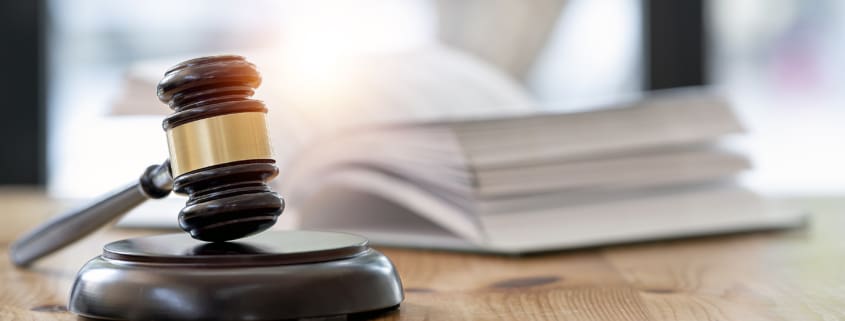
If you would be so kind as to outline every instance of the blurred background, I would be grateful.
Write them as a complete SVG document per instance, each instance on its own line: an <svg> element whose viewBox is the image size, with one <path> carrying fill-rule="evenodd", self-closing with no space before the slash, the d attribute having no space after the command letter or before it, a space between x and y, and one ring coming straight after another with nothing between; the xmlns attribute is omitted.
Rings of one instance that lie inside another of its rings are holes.
<svg viewBox="0 0 845 321"><path fill-rule="evenodd" d="M187 58L220 53L243 54L258 64L266 82L257 95L268 102L275 121L277 151L282 163L307 136L344 127L339 121L369 122L495 115L529 107L553 110L585 110L652 90L708 84L727 96L751 132L740 144L752 158L756 169L745 178L748 184L768 195L841 194L845 189L845 147L845 104L845 3L834 0L698 0L682 1L660 0L358 0L258 1L204 0L168 1L60 0L2 1L0 5L1 68L0 91L2 95L0 184L44 185L53 196L73 198L94 197L135 179L145 167L167 158L166 142L160 123L169 110L155 99L155 84L167 67ZM291 117L295 106L318 106Z"/></svg>

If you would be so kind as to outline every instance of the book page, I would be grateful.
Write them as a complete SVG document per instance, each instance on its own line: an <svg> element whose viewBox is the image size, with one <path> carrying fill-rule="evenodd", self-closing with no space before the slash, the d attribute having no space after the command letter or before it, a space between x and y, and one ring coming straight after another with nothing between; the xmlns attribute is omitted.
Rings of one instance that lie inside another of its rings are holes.
<svg viewBox="0 0 845 321"><path fill-rule="evenodd" d="M479 197L484 198L507 197L513 195L540 193L552 190L592 189L633 189L722 179L734 176L742 171L750 169L751 165L746 157L711 145L694 145L688 146L645 149L621 154L527 165L519 165L475 170Z"/></svg>
<svg viewBox="0 0 845 321"><path fill-rule="evenodd" d="M417 212L386 199L360 190L335 185L326 188L316 200L302 206L302 214L297 210L301 226L310 229L349 232L367 237L373 244L380 245L428 248L463 249L477 248L481 245L474 244L421 215Z"/></svg>
<svg viewBox="0 0 845 321"><path fill-rule="evenodd" d="M621 151L696 143L711 141L728 134L743 132L738 120L724 101L717 96L685 91L680 93L661 93L633 103L617 104L605 110L575 113L535 114L521 117L455 122L451 124L457 134L473 168L481 169L558 161L566 159L617 153Z"/></svg>
<svg viewBox="0 0 845 321"><path fill-rule="evenodd" d="M594 203L555 208L554 207L482 216L481 220L488 237L490 247L506 251L522 252L549 249L572 248L626 242L722 233L746 230L789 227L802 224L805 212L784 212L772 207L757 195L743 188L732 186L709 186L616 201Z"/></svg>
<svg viewBox="0 0 845 321"><path fill-rule="evenodd" d="M395 213L377 211L372 207L379 206L379 202L389 202L402 205L409 212L414 213L419 217L412 220L423 219L470 242L478 244L483 243L483 235L479 227L477 218L464 210L451 205L412 184L375 171L347 169L343 171L330 172L322 176L321 180L309 194L296 200L296 212L301 214L300 222L303 228L314 228L325 225L329 222L339 228L346 225L357 226L360 217L375 229L389 229L389 227L379 225L397 221L387 217ZM413 225L401 225L404 228L417 228ZM369 197L362 197L362 195L378 196L377 198ZM338 193L339 189L346 193ZM418 232L424 234L424 229Z"/></svg>

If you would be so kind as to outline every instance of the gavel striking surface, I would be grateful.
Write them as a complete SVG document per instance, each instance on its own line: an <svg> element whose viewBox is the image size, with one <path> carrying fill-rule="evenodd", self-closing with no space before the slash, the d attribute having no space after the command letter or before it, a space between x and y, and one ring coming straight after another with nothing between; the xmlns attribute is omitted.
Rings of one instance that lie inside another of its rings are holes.
<svg viewBox="0 0 845 321"><path fill-rule="evenodd" d="M264 233L234 242L207 243L193 239L183 233L134 238L111 243L105 246L103 254L89 261L80 271L73 286L68 309L85 317L126 320L271 320L346 315L393 309L403 300L402 286L391 262L381 253L368 247L366 239L351 234L307 231L285 231Z"/></svg>

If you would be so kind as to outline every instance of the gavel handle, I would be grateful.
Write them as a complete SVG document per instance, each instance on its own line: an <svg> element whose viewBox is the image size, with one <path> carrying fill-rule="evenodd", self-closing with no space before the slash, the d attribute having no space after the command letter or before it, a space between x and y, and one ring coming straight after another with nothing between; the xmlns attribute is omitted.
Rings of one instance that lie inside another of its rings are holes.
<svg viewBox="0 0 845 321"><path fill-rule="evenodd" d="M76 241L114 220L146 200L150 198L162 198L168 195L172 189L172 180L170 176L169 161L161 165L153 165L148 167L137 183L132 184L111 194L89 206L62 214L48 221L22 237L12 244L10 251L11 260L16 266L25 267L39 259Z"/></svg>

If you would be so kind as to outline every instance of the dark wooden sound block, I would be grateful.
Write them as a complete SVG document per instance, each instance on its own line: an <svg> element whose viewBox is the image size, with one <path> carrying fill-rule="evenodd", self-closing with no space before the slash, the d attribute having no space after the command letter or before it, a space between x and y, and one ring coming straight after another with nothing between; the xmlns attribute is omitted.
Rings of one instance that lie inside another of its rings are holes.
<svg viewBox="0 0 845 321"><path fill-rule="evenodd" d="M271 320L339 316L395 309L403 299L402 285L394 266L385 255L369 247L366 238L350 234L306 231L273 231L232 242L210 243L194 240L184 233L135 238L114 242L105 246L103 253L83 266L77 276L71 292L69 308L73 313L90 318L129 320Z"/></svg>

